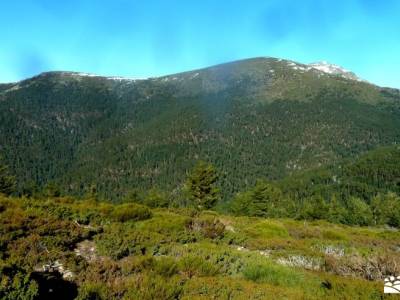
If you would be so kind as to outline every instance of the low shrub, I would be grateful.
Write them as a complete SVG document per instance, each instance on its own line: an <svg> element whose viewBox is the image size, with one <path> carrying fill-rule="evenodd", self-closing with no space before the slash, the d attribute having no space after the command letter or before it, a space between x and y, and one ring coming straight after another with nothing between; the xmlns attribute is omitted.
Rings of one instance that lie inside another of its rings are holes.
<svg viewBox="0 0 400 300"><path fill-rule="evenodd" d="M240 232L249 238L248 244L257 247L257 244L266 242L272 239L279 239L281 238L286 239L290 237L288 232L286 228L279 222L274 221L270 220L266 220L258 221L258 220L247 224Z"/></svg>
<svg viewBox="0 0 400 300"><path fill-rule="evenodd" d="M153 271L157 274L166 277L170 277L178 273L178 265L175 259L168 257L162 257L154 260L153 265Z"/></svg>
<svg viewBox="0 0 400 300"><path fill-rule="evenodd" d="M38 295L39 289L38 285L36 281L32 280L30 275L24 271L19 269L14 266L5 266L0 260L0 299L8 300L21 299L31 300L35 299Z"/></svg>
<svg viewBox="0 0 400 300"><path fill-rule="evenodd" d="M127 287L127 291L122 299L127 300L133 299L150 300L158 299L169 300L180 299L182 294L183 286L183 281L177 276L173 276L167 279L164 277L151 273L145 273L138 276L132 279Z"/></svg>
<svg viewBox="0 0 400 300"><path fill-rule="evenodd" d="M326 230L322 232L322 235L323 239L334 240L342 240L344 241L348 239L346 235L340 232L332 230Z"/></svg>
<svg viewBox="0 0 400 300"><path fill-rule="evenodd" d="M114 211L111 213L111 217L116 221L120 222L133 221L137 221L144 220L148 219L152 217L152 213L148 207L137 204L131 203L125 203L127 204L122 204L115 207Z"/></svg>
<svg viewBox="0 0 400 300"><path fill-rule="evenodd" d="M283 266L275 265L270 262L252 262L245 267L243 271L243 276L247 279L259 283L269 283L274 285L289 286L295 286L301 284L304 279L302 274L298 273L291 269Z"/></svg>
<svg viewBox="0 0 400 300"><path fill-rule="evenodd" d="M75 300L104 300L108 299L108 294L107 296L106 288L103 284L93 283L86 283L81 286L78 291L78 296Z"/></svg>
<svg viewBox="0 0 400 300"><path fill-rule="evenodd" d="M98 250L101 255L105 255L117 260L121 259L130 255L142 255L146 254L148 248L150 243L150 238L142 233L138 231L131 231L124 234L122 230L116 230L111 232L100 236L96 236L96 245L98 246Z"/></svg>
<svg viewBox="0 0 400 300"><path fill-rule="evenodd" d="M212 264L208 261L201 258L197 256L191 255L186 255L180 259L178 266L179 266L179 269L186 277L191 278L194 276L212 276L218 273L218 269Z"/></svg>
<svg viewBox="0 0 400 300"><path fill-rule="evenodd" d="M224 235L225 227L217 218L210 216L206 216L208 217L203 217L196 219L191 219L187 221L186 226L189 230L196 231L201 233L203 237L213 239L218 238L222 238Z"/></svg>

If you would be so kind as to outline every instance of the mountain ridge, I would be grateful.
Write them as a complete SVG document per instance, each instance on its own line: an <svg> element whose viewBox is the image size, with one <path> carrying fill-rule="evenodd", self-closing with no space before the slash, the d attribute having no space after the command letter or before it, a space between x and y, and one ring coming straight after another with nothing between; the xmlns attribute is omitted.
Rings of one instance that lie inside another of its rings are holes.
<svg viewBox="0 0 400 300"><path fill-rule="evenodd" d="M365 81L358 77L355 73L344 68L342 66L324 61L313 62L307 64L294 61L294 60L271 57L261 57L247 58L213 65L186 71L164 75L146 77L142 78L118 76L107 76L94 73L90 73L75 71L56 70L54 71L45 71L31 77L12 82L8 82L0 83L0 85L14 85L37 77L51 75L61 75L85 77L93 77L113 80L128 81L156 80L181 75L195 73L209 69L227 66L227 65L258 60L267 60L271 61L284 62L302 71L313 71L317 70L326 74L340 76L342 75L344 78L354 80ZM396 88L380 86L370 82L364 81L370 84L383 88L388 88L400 90Z"/></svg>
<svg viewBox="0 0 400 300"><path fill-rule="evenodd" d="M0 85L0 152L19 179L20 193L33 182L41 187L50 182L58 183L65 192L83 194L91 184L108 197L117 199L137 188L144 189L155 186L172 190L179 190L187 172L199 158L214 163L220 172L225 200L233 194L254 184L257 178L279 179L299 170L304 170L340 160L382 146L391 145L400 141L400 94L395 90L382 88L366 83L316 71L303 71L300 65L290 61L270 58L255 58L162 77L131 81L92 76L76 76L77 73L51 72L22 81L14 85Z"/></svg>

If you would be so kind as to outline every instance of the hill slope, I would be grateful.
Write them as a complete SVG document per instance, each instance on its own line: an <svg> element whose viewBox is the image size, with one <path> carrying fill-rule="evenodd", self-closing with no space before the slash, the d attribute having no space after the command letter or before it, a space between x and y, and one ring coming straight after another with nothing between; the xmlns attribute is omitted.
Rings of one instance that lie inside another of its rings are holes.
<svg viewBox="0 0 400 300"><path fill-rule="evenodd" d="M350 159L334 164L294 174L285 178L279 182L280 187L289 194L292 199L298 200L310 197L316 195L323 195L325 199L329 199L334 195L339 196L340 199L348 199L349 196L358 197L368 202L377 194L384 194L390 192L400 194L400 148L398 145L389 147L381 147L363 154L355 159Z"/></svg>
<svg viewBox="0 0 400 300"><path fill-rule="evenodd" d="M296 171L309 169L351 157L378 146L394 144L400 142L400 96L398 91L379 87L335 73L327 73L309 65L271 58L255 58L174 75L144 80L132 80L102 77L70 72L56 72L46 73L14 84L0 85L0 152L19 179L19 191L34 182L41 186L52 180L61 185L66 192L84 193L88 185L94 184L101 193L115 199L135 188L145 189L154 185L175 190L184 180L186 171L200 158L214 163L220 172L225 199L237 191L253 185L257 178L279 179Z"/></svg>

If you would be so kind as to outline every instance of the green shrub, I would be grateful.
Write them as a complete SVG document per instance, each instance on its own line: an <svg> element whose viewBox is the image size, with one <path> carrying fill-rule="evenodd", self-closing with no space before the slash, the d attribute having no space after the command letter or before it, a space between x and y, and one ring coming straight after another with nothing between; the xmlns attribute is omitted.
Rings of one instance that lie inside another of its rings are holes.
<svg viewBox="0 0 400 300"><path fill-rule="evenodd" d="M346 221L348 224L365 226L368 225L372 225L373 221L373 217L372 212L370 208L367 203L358 198L352 197L350 198L349 198L346 204L347 204L347 214Z"/></svg>
<svg viewBox="0 0 400 300"><path fill-rule="evenodd" d="M38 295L39 291L39 287L36 281L31 279L29 274L15 266L8 266L4 264L0 261L0 299L7 300L13 300L17 299L28 300L35 299Z"/></svg>
<svg viewBox="0 0 400 300"><path fill-rule="evenodd" d="M283 266L274 265L270 262L262 262L258 263L251 263L246 266L243 271L243 276L247 279L255 282L262 283L267 283L275 285L288 286L295 286L300 284L304 279L302 274Z"/></svg>
<svg viewBox="0 0 400 300"><path fill-rule="evenodd" d="M170 257L155 257L145 255L147 256L132 256L128 257L121 261L121 266L122 274L127 275L138 273L149 272L153 272L158 275L166 277L170 277L178 273L178 265L176 260Z"/></svg>
<svg viewBox="0 0 400 300"><path fill-rule="evenodd" d="M275 238L282 237L280 238L285 238L289 237L289 234L287 230L283 225L278 222L277 222L270 220L262 220L264 221L252 222L255 224L249 226L245 228L244 233L250 237L266 239Z"/></svg>
<svg viewBox="0 0 400 300"><path fill-rule="evenodd" d="M348 239L346 235L340 232L332 230L326 230L322 232L322 236L324 239L333 240L346 240Z"/></svg>
<svg viewBox="0 0 400 300"><path fill-rule="evenodd" d="M180 270L186 277L190 278L194 276L212 276L218 273L218 270L216 266L212 264L208 261L203 259L200 257L193 255L188 255L181 258L178 265Z"/></svg>
<svg viewBox="0 0 400 300"><path fill-rule="evenodd" d="M144 204L152 208L159 207L168 207L169 204L167 196L165 193L157 189L154 188L150 190L149 191L143 201Z"/></svg>
<svg viewBox="0 0 400 300"><path fill-rule="evenodd" d="M217 218L210 216L206 216L204 217L193 219L188 219L186 223L186 228L190 230L200 232L204 238L209 238L213 239L218 238L222 238L224 235L225 227Z"/></svg>
<svg viewBox="0 0 400 300"><path fill-rule="evenodd" d="M155 258L151 256L131 256L129 257L124 258L126 259L121 260L121 270L123 275L128 275L136 273L144 272L146 270L151 270L153 267L155 263Z"/></svg>
<svg viewBox="0 0 400 300"><path fill-rule="evenodd" d="M107 300L108 298L105 286L103 284L97 283L86 283L81 286L78 291L78 296L75 300Z"/></svg>
<svg viewBox="0 0 400 300"><path fill-rule="evenodd" d="M154 260L153 265L153 271L157 274L166 277L170 277L178 273L178 265L174 258L166 257L162 257Z"/></svg>
<svg viewBox="0 0 400 300"><path fill-rule="evenodd" d="M140 204L129 203L125 203L127 204L122 204L115 207L114 211L111 214L112 218L116 221L120 222L145 220L151 218L152 216L150 209L145 206L139 205Z"/></svg>
<svg viewBox="0 0 400 300"><path fill-rule="evenodd" d="M181 279L177 276L173 276L167 280L165 277L151 273L152 274L145 273L132 280L127 288L127 291L122 299L127 300L135 299L148 300L160 299L165 300L169 300L180 299L183 287L183 283Z"/></svg>
<svg viewBox="0 0 400 300"><path fill-rule="evenodd" d="M138 230L126 228L122 227L123 228L110 228L102 234L95 237L98 250L100 254L112 257L114 259L118 260L127 256L132 255L143 255L147 253L148 248L157 242L152 243L151 237L149 235Z"/></svg>

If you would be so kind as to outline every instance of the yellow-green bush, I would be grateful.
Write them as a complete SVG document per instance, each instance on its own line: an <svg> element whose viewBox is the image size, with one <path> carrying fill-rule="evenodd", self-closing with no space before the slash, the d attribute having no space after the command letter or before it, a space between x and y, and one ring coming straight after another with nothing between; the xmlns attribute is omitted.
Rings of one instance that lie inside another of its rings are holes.
<svg viewBox="0 0 400 300"><path fill-rule="evenodd" d="M134 221L138 221L147 219L151 218L152 214L149 208L144 206L132 203L125 203L127 204L123 204L116 206L111 214L111 216L115 221L119 222Z"/></svg>

